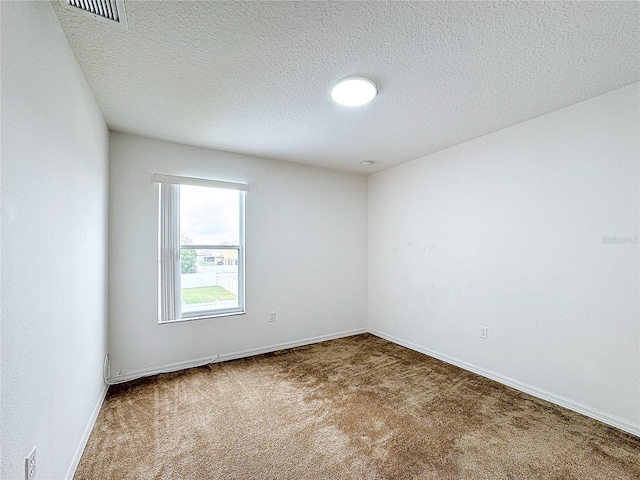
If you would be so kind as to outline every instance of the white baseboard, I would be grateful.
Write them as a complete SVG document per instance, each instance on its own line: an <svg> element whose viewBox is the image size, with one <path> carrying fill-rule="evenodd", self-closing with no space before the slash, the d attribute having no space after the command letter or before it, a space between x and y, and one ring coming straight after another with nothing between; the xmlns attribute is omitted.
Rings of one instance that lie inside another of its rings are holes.
<svg viewBox="0 0 640 480"><path fill-rule="evenodd" d="M65 480L73 480L76 471L89 438L105 399L108 388L105 384L99 395L89 420L86 426L80 441L72 459L72 461L65 476Z"/></svg>
<svg viewBox="0 0 640 480"><path fill-rule="evenodd" d="M550 402L567 409L584 415L634 435L640 437L640 425L636 425L614 416L574 401L505 376L447 355L376 330L369 328L368 332L384 339L459 367L536 397Z"/></svg>
<svg viewBox="0 0 640 480"><path fill-rule="evenodd" d="M142 369L127 371L110 376L108 380L110 384L122 383L144 377L171 372L203 365L242 358L300 346L308 345L334 339L351 336L368 332L367 328L360 328L341 332L282 343L256 348L221 354L210 357L206 357Z"/></svg>
<svg viewBox="0 0 640 480"><path fill-rule="evenodd" d="M341 332L294 341L277 344L269 346L223 354L220 355L218 361L225 361L257 355L312 344L330 340L352 336L369 332L366 328L360 328Z"/></svg>

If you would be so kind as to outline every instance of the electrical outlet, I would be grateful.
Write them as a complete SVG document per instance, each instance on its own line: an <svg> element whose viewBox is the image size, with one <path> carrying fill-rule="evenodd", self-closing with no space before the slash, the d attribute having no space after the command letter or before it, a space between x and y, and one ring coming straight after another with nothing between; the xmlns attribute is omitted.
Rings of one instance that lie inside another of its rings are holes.
<svg viewBox="0 0 640 480"><path fill-rule="evenodd" d="M105 381L105 383L107 382L110 376L110 358L109 353L106 353L105 358L103 364L103 377Z"/></svg>
<svg viewBox="0 0 640 480"><path fill-rule="evenodd" d="M276 320L276 312L274 311L270 313L270 322L275 322Z"/></svg>
<svg viewBox="0 0 640 480"><path fill-rule="evenodd" d="M480 338L483 339L487 339L488 335L488 327L484 326L480 326Z"/></svg>
<svg viewBox="0 0 640 480"><path fill-rule="evenodd" d="M34 447L29 455L25 460L25 480L31 480L35 478L36 474L36 448Z"/></svg>

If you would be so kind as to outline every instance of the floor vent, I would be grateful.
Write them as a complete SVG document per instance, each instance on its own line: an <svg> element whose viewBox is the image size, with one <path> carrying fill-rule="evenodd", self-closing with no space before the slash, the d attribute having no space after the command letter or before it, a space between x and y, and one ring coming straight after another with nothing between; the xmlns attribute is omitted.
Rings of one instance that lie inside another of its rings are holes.
<svg viewBox="0 0 640 480"><path fill-rule="evenodd" d="M95 18L115 22L127 28L126 16L124 8L124 0L60 0L60 4L73 10L80 13L84 13L90 15Z"/></svg>

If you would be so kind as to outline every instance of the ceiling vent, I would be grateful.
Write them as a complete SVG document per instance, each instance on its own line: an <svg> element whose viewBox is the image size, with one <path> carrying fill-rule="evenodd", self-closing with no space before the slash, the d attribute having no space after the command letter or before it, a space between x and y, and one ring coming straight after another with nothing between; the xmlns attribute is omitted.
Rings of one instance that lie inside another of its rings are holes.
<svg viewBox="0 0 640 480"><path fill-rule="evenodd" d="M127 23L124 5L124 0L59 0L59 4L76 12L91 16L97 19L113 22L127 29Z"/></svg>

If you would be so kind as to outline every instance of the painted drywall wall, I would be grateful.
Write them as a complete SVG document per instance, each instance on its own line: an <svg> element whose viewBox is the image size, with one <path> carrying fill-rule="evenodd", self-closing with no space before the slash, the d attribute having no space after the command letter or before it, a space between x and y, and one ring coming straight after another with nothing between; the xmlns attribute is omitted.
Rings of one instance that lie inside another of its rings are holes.
<svg viewBox="0 0 640 480"><path fill-rule="evenodd" d="M188 146L113 132L110 144L110 249L109 298L111 374L118 375L207 357L260 348L366 328L367 262L366 194L367 182L364 176ZM151 173L159 173L246 183L250 186L246 198L246 314L242 315L158 325L158 263L157 259L158 211L158 186L151 181ZM278 315L275 323L269 321L272 310Z"/></svg>
<svg viewBox="0 0 640 480"><path fill-rule="evenodd" d="M108 130L49 2L1 2L2 75L1 282L1 373L2 479L24 479L24 460L34 445L37 449L37 479L62 479L68 474L104 389L102 371L107 342L107 262Z"/></svg>
<svg viewBox="0 0 640 480"><path fill-rule="evenodd" d="M372 331L474 367L583 406L640 432L639 205L639 84L635 84L368 177L369 226L369 326ZM488 340L479 339L480 326L488 326Z"/></svg>

